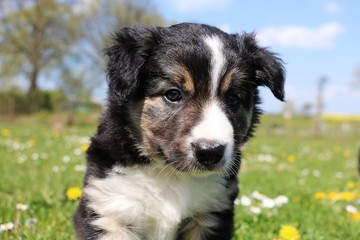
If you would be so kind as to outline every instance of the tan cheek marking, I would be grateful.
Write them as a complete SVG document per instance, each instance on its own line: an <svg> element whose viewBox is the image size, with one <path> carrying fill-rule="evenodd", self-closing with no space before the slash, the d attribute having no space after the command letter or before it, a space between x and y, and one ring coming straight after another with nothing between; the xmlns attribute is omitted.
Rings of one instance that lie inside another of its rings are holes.
<svg viewBox="0 0 360 240"><path fill-rule="evenodd" d="M227 73L223 79L222 83L221 84L221 93L224 93L228 91L230 87L233 76L235 74L237 70L234 68L232 69Z"/></svg>
<svg viewBox="0 0 360 240"><path fill-rule="evenodd" d="M146 99L143 103L141 114L141 124L140 122L141 127L143 144L142 146L143 150L148 153L152 152L154 147L152 141L150 141L154 138L153 134L152 129L154 127L154 123L155 119L154 118L149 116L149 114L146 114L146 111L153 106L160 105L161 103L160 104L161 99L159 98L155 98L151 99Z"/></svg>

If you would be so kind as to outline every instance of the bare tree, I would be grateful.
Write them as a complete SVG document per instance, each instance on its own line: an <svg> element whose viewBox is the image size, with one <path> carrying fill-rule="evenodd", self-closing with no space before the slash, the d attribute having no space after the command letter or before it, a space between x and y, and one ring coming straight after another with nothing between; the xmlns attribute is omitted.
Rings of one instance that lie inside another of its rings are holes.
<svg viewBox="0 0 360 240"><path fill-rule="evenodd" d="M316 103L316 110L315 131L315 135L317 135L317 136L321 134L323 127L323 118L322 120L323 115L323 111L324 107L323 99L324 85L326 84L327 80L327 78L325 77L321 77L318 83L318 87Z"/></svg>
<svg viewBox="0 0 360 240"><path fill-rule="evenodd" d="M352 80L351 81L351 87L352 89L356 89L360 90L360 66L357 66L354 71Z"/></svg>

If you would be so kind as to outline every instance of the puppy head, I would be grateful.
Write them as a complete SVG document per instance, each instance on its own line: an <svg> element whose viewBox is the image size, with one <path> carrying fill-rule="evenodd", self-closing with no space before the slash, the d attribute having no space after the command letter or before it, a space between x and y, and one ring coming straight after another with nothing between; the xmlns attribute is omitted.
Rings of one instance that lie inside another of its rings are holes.
<svg viewBox="0 0 360 240"><path fill-rule="evenodd" d="M191 24L180 24L165 28L149 28L139 27L124 29L117 33L114 46L107 50L108 61L109 100L110 108L129 113L129 128L132 136L136 141L136 146L142 154L152 161L160 161L182 172L196 172L207 171L230 172L237 168L240 162L236 159L239 147L244 144L251 135L260 113L259 106L258 86L268 86L276 98L284 100L284 72L281 60L268 50L257 45L253 34L233 35L227 34L216 28L205 25Z"/></svg>

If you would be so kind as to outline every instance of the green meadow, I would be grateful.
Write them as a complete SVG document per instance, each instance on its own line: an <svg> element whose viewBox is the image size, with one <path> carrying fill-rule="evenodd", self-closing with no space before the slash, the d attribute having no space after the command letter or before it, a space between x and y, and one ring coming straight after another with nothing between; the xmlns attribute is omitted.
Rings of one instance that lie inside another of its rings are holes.
<svg viewBox="0 0 360 240"><path fill-rule="evenodd" d="M293 239L326 240L331 239L360 240L360 184L358 170L358 151L360 140L360 121L326 119L322 135L314 135L314 118L295 118L286 120L277 116L264 116L253 139L243 149L242 167L239 176L239 184L241 192L236 203L236 227L234 239L284 240ZM56 122L56 117L38 117L31 119L18 119L14 122L0 122L0 239L75 239L71 219L78 202L65 193L72 187L81 187L85 164L85 152L89 143L89 137L96 131L96 117L81 116L76 125L68 127Z"/></svg>

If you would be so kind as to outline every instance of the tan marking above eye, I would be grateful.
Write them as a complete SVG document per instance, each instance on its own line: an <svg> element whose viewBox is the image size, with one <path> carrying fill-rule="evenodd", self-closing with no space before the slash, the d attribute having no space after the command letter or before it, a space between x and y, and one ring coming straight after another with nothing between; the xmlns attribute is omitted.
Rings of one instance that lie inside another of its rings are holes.
<svg viewBox="0 0 360 240"><path fill-rule="evenodd" d="M178 64L170 69L169 74L171 74L173 80L180 83L180 85L184 86L185 90L191 94L191 95L195 93L195 87L193 78L191 74L185 66Z"/></svg>
<svg viewBox="0 0 360 240"><path fill-rule="evenodd" d="M237 71L237 69L233 68L229 71L228 71L221 82L220 89L222 94L223 93L224 93L228 91L230 87L233 77L233 76Z"/></svg>

